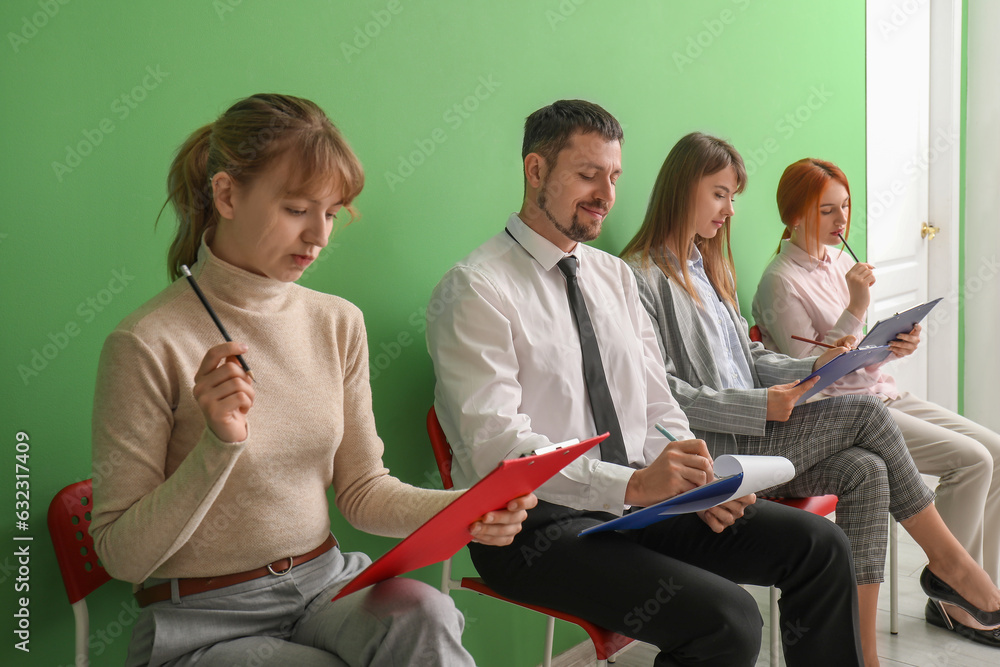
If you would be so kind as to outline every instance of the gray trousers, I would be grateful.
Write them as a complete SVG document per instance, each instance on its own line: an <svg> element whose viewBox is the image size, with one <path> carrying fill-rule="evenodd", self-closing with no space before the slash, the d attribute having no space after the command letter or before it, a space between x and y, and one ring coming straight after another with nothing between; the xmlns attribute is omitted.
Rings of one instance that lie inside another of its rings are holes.
<svg viewBox="0 0 1000 667"><path fill-rule="evenodd" d="M796 468L796 477L790 482L763 491L762 495L802 497L832 493L839 496L835 520L850 540L858 585L877 583L883 581L889 513L898 521L909 518L930 505L935 497L921 479L900 432L888 410L879 398L873 396L845 395L797 406L787 422L767 422L765 436L736 436L740 454L785 455Z"/></svg>
<svg viewBox="0 0 1000 667"><path fill-rule="evenodd" d="M449 597L422 582L401 578L391 579L331 603L331 598L371 561L362 553L342 553L337 547L281 576L268 576L221 589L156 603L144 608L134 628L126 667L142 665L176 667L253 667L276 666L316 667L433 665L466 667L476 664L460 643L464 620Z"/></svg>
<svg viewBox="0 0 1000 667"><path fill-rule="evenodd" d="M935 404L904 392L896 399L885 401L889 411L900 430L918 470L922 473L939 476L935 504L943 520L957 539L985 570L996 585L1000 579L1000 436L987 428Z"/></svg>

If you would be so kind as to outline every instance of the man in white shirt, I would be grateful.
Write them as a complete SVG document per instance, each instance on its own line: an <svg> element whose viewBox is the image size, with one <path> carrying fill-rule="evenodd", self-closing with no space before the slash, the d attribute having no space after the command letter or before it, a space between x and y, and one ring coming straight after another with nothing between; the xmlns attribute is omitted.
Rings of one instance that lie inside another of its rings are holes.
<svg viewBox="0 0 1000 667"><path fill-rule="evenodd" d="M760 646L762 621L753 598L736 583L780 586L784 651L788 665L861 665L855 581L846 537L826 519L747 496L707 511L659 522L645 529L578 537L579 532L638 506L647 506L710 481L713 467L705 442L693 438L686 419L670 392L652 325L639 299L633 273L621 260L582 243L596 238L615 199L615 184L621 172L621 127L602 107L578 100L557 102L528 116L523 147L525 194L520 212L509 217L506 228L452 268L438 284L428 309L428 345L437 375L435 409L455 454L453 474L458 485L475 483L501 461L565 440L596 435L595 414L610 408L614 446L592 450L535 492L540 501L509 548L470 549L476 568L490 586L510 598L562 610L659 647L656 665L753 666ZM596 387L586 375L580 321L596 339L611 406L591 405ZM575 319L567 292L570 272L579 284L590 320ZM670 442L654 429L657 421L681 440Z"/></svg>

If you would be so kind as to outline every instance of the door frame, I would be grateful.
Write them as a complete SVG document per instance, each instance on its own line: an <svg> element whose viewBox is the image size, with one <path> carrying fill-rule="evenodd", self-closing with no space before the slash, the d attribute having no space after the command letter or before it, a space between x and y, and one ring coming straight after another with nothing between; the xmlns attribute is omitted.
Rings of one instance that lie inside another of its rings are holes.
<svg viewBox="0 0 1000 667"><path fill-rule="evenodd" d="M941 309L925 322L925 337L928 353L928 400L954 411L958 409L959 381L958 372L960 329L959 294L960 232L961 116L962 54L963 50L962 33L963 0L930 0L930 76L928 206L929 222L941 229L928 248L929 298L946 297L934 310Z"/></svg>

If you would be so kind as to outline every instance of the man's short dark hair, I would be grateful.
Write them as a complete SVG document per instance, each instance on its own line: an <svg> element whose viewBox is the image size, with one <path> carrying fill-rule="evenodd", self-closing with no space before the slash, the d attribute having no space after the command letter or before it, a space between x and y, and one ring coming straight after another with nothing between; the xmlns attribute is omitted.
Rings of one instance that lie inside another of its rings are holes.
<svg viewBox="0 0 1000 667"><path fill-rule="evenodd" d="M536 153L545 158L550 165L554 165L559 154L567 145L571 136L576 132L600 134L607 141L623 142L623 131L617 120L599 105L583 100L559 100L534 112L526 118L522 152L522 161L529 153Z"/></svg>

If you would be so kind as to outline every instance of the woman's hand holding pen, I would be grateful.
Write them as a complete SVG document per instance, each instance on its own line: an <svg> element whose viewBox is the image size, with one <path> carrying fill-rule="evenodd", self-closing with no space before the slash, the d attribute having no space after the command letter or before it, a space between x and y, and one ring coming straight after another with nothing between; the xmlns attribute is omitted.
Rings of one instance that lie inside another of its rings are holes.
<svg viewBox="0 0 1000 667"><path fill-rule="evenodd" d="M888 346L896 357L903 357L912 354L918 347L920 340L920 336L921 326L917 323L910 332L906 334L900 333L895 340L889 342Z"/></svg>
<svg viewBox="0 0 1000 667"><path fill-rule="evenodd" d="M847 310L859 320L864 320L865 314L870 304L870 287L875 283L874 266L863 262L858 262L847 272L846 277L850 298Z"/></svg>
<svg viewBox="0 0 1000 667"><path fill-rule="evenodd" d="M701 439L670 442L654 461L646 468L635 471L630 477L625 494L625 504L644 507L651 505L707 483L714 478L713 464L706 443Z"/></svg>
<svg viewBox="0 0 1000 667"><path fill-rule="evenodd" d="M527 517L527 510L537 506L537 498L532 492L509 502L505 509L489 512L470 526L470 532L473 537L473 541L482 544L496 546L505 546L510 544L516 534L520 532L522 523Z"/></svg>
<svg viewBox="0 0 1000 667"><path fill-rule="evenodd" d="M852 335L847 335L835 341L833 347L828 349L818 356L813 365L813 371L817 370L836 357L849 351L854 343L856 338Z"/></svg>
<svg viewBox="0 0 1000 667"><path fill-rule="evenodd" d="M205 355L194 379L193 394L205 418L207 426L224 442L241 442L248 437L247 414L252 406L255 394L250 377L244 371L236 356L247 352L247 345L235 342L228 342L210 348Z"/></svg>

